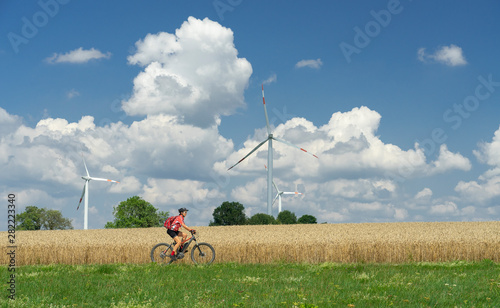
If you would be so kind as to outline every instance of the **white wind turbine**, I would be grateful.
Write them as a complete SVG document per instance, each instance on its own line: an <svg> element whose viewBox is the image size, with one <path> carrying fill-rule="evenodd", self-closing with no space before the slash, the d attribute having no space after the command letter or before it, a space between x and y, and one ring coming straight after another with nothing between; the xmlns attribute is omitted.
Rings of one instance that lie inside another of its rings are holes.
<svg viewBox="0 0 500 308"><path fill-rule="evenodd" d="M85 182L82 195L79 202L77 209L78 210L83 198L85 197L84 208L84 230L88 230L88 194L89 196L88 190L89 182L92 180L101 181L105 181L110 182L119 183L118 181L101 178L99 178L91 177L88 170L84 159L82 154L82 156L83 161L86 171L87 176L82 176L82 179L86 180L85 181Z"/></svg>
<svg viewBox="0 0 500 308"><path fill-rule="evenodd" d="M308 152L304 149L284 140L274 137L272 133L270 128L266 106L264 95L264 90L262 84L262 88L263 104L265 113L266 123L268 135L267 139L261 142L244 157L235 164L228 169L229 170L237 165L249 156L265 143L268 142L268 159L267 166L269 166L267 173L267 214L272 216L272 196L273 190L272 186L273 180L273 156L272 141L274 140L288 145L299 149L317 158L317 156Z"/></svg>
<svg viewBox="0 0 500 308"><path fill-rule="evenodd" d="M296 191L294 192L288 192L280 191L273 179L273 185L275 188L277 192L277 193L273 201L273 206L277 198L278 200L278 213L280 213L282 208L281 204L281 197L283 194L288 195L303 195L303 193L300 193ZM267 166L265 166L266 168L267 170Z"/></svg>
<svg viewBox="0 0 500 308"><path fill-rule="evenodd" d="M276 190L277 190L277 194L273 201L273 205L277 198L278 200L278 213L282 212L281 211L281 197L283 194L288 195L303 195L303 194L296 191L294 192L288 192L280 191L274 182L273 180L273 184Z"/></svg>

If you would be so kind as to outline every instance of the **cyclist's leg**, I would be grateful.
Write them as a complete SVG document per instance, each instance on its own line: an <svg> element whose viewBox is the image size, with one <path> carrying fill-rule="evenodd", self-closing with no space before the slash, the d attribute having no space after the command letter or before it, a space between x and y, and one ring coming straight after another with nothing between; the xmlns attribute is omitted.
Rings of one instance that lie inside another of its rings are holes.
<svg viewBox="0 0 500 308"><path fill-rule="evenodd" d="M187 234L181 231L179 231L179 237L182 237L182 242L186 241L187 237Z"/></svg>
<svg viewBox="0 0 500 308"><path fill-rule="evenodd" d="M179 236L175 236L177 237L174 237L175 245L173 251L175 254L177 251L177 250L179 247L181 243L181 238Z"/></svg>
<svg viewBox="0 0 500 308"><path fill-rule="evenodd" d="M182 251L183 244L182 243L186 241L187 237L187 234L182 232L183 231L179 231L178 235L179 237L179 239L180 237L182 241L181 242L181 246L180 244L179 248L180 246Z"/></svg>
<svg viewBox="0 0 500 308"><path fill-rule="evenodd" d="M177 250L180 245L181 241L180 237L178 235L179 231L168 230L167 232L173 239L175 243L174 247L173 248L172 255L176 255L175 254Z"/></svg>

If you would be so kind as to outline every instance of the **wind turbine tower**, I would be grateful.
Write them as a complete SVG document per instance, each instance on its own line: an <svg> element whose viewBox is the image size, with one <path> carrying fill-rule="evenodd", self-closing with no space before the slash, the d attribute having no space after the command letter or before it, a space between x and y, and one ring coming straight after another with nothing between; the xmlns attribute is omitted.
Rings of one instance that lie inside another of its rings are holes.
<svg viewBox="0 0 500 308"><path fill-rule="evenodd" d="M88 193L89 182L92 180L100 181L104 181L116 183L120 183L117 181L108 179L91 177L89 174L89 172L82 154L82 157L86 172L87 176L82 176L82 179L86 181L85 182L83 190L77 209L78 210L81 204L83 197L84 199L84 230L88 230L88 201L89 191Z"/></svg>

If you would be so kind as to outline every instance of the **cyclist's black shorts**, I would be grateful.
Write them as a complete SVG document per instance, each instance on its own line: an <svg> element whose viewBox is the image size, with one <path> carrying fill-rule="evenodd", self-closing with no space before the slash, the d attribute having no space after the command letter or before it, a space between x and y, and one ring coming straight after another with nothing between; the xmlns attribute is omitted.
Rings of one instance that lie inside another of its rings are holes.
<svg viewBox="0 0 500 308"><path fill-rule="evenodd" d="M167 228L167 232L172 238L176 238L174 237L178 236L179 231L175 231L168 229Z"/></svg>

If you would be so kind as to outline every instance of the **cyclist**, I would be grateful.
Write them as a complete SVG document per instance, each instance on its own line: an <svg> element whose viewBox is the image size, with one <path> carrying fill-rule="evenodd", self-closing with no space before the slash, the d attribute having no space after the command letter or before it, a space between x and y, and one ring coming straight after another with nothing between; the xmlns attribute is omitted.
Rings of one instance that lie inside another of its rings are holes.
<svg viewBox="0 0 500 308"><path fill-rule="evenodd" d="M175 245L170 257L173 259L176 259L176 252L181 244L181 242L186 240L187 236L188 235L179 230L181 226L193 234L197 232L193 229L184 224L184 218L186 217L188 210L185 208L181 208L177 210L179 211L179 215L175 217L174 221L171 224L171 228L167 229L167 233L173 238L176 244Z"/></svg>

